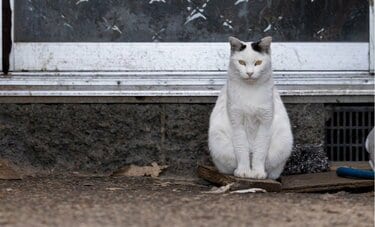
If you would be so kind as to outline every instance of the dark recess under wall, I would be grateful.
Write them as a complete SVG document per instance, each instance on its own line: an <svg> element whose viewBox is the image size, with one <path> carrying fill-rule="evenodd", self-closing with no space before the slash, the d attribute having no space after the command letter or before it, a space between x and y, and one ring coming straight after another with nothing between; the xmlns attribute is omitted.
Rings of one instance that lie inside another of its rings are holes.
<svg viewBox="0 0 375 227"><path fill-rule="evenodd" d="M332 161L368 161L368 154L365 148L365 141L368 134L374 126L374 104L337 104L335 105L326 105L327 115L327 119L325 129L325 148L328 158Z"/></svg>
<svg viewBox="0 0 375 227"><path fill-rule="evenodd" d="M11 50L12 43L11 36L11 22L12 14L10 6L10 0L6 0L2 1L2 19L3 23L2 28L2 38L3 36L2 43L2 48L3 52L1 53L2 55L2 62L3 68L2 70L4 74L8 74L9 70L9 57Z"/></svg>

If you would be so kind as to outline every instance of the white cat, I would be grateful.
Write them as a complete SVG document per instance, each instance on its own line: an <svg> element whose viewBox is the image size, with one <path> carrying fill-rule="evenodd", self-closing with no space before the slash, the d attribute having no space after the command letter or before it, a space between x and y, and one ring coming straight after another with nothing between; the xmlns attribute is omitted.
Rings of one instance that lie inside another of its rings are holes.
<svg viewBox="0 0 375 227"><path fill-rule="evenodd" d="M288 116L279 94L274 84L271 61L271 37L266 37L257 42L251 43L246 43L230 36L231 53L228 71L228 79L219 96L210 118L209 133L209 148L211 156L215 165L221 173L232 174L238 177L261 179L268 178L277 180L282 172L285 164L291 153L293 142L293 137Z"/></svg>

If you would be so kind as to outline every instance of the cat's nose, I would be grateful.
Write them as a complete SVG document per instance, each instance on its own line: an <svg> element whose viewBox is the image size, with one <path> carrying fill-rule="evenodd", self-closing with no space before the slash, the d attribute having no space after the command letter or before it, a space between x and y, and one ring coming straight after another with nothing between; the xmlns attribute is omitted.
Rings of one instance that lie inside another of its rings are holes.
<svg viewBox="0 0 375 227"><path fill-rule="evenodd" d="M249 77L250 79L253 74L253 72L247 72L247 74Z"/></svg>

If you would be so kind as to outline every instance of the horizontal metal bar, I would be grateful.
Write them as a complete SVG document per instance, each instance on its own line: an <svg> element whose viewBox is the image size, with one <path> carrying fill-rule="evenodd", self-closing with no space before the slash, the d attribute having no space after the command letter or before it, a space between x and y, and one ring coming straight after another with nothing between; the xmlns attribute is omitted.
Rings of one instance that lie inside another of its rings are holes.
<svg viewBox="0 0 375 227"><path fill-rule="evenodd" d="M123 90L118 91L110 90L80 90L82 91L66 90L62 91L56 90L13 90L10 91L6 90L0 90L0 96L218 96L219 90L210 91L188 90L181 90L183 91L175 90L136 90L131 91ZM347 95L354 96L369 95L373 94L373 90L350 90L352 91L344 90L346 91L338 90L327 90L317 89L315 90L279 90L279 93L283 96L318 96L341 95Z"/></svg>
<svg viewBox="0 0 375 227"><path fill-rule="evenodd" d="M97 96L93 97L89 96L67 96L69 97L61 96L0 96L0 103L196 103L205 104L209 103L211 104L216 102L217 97L215 96L166 96ZM282 96L283 102L292 104L295 103L374 103L374 96L301 96Z"/></svg>
<svg viewBox="0 0 375 227"><path fill-rule="evenodd" d="M32 76L28 75L18 76L13 74L12 76L0 77L1 85L56 85L54 86L60 85L64 86L69 85L119 85L187 85L191 86L196 85L218 85L222 86L226 80L226 75L214 74L210 76L184 75L163 76L144 77L129 75L107 76L100 76L82 77L78 75L76 76ZM347 77L338 75L336 76L332 75L329 77L316 77L313 75L303 74L298 77L286 75L276 75L274 76L276 85L323 85L321 86L330 85L334 85L338 84L343 85L373 85L373 79L367 76Z"/></svg>
<svg viewBox="0 0 375 227"><path fill-rule="evenodd" d="M0 76L0 97L120 97L216 97L219 93L221 88L226 82L226 72L150 72L136 73L132 72L102 73L95 72L91 73L70 72L62 73L25 72L27 73L13 73L7 76ZM345 100L347 102L356 97L356 101L361 101L361 98L367 102L372 102L374 94L374 78L367 73L363 72L322 72L318 73L306 72L275 72L274 77L276 86L282 96L292 102L292 98L300 97L300 99L305 99L316 103L319 99L331 102L337 102Z"/></svg>

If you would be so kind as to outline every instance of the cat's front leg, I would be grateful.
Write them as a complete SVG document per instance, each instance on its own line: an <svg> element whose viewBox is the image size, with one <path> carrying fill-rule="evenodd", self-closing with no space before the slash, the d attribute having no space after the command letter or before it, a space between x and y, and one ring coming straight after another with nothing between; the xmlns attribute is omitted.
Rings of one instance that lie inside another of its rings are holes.
<svg viewBox="0 0 375 227"><path fill-rule="evenodd" d="M250 161L250 148L249 143L247 139L247 135L243 123L243 115L239 112L233 111L230 115L230 120L232 125L233 135L232 142L233 140L234 151L236 158L237 162L237 166L234 172L234 176L245 178L249 178L251 174Z"/></svg>
<svg viewBox="0 0 375 227"><path fill-rule="evenodd" d="M271 126L272 122L271 121L262 122L259 126L258 132L254 141L254 145L252 151L251 170L250 178L260 179L264 179L268 176L265 170L265 162L267 157L272 135L271 130Z"/></svg>
<svg viewBox="0 0 375 227"><path fill-rule="evenodd" d="M234 176L245 178L249 178L251 177L250 158L250 152L249 145L247 141L246 134L244 127L237 127L233 132L233 136L234 136L233 140L234 150L237 162L237 167L234 172Z"/></svg>

